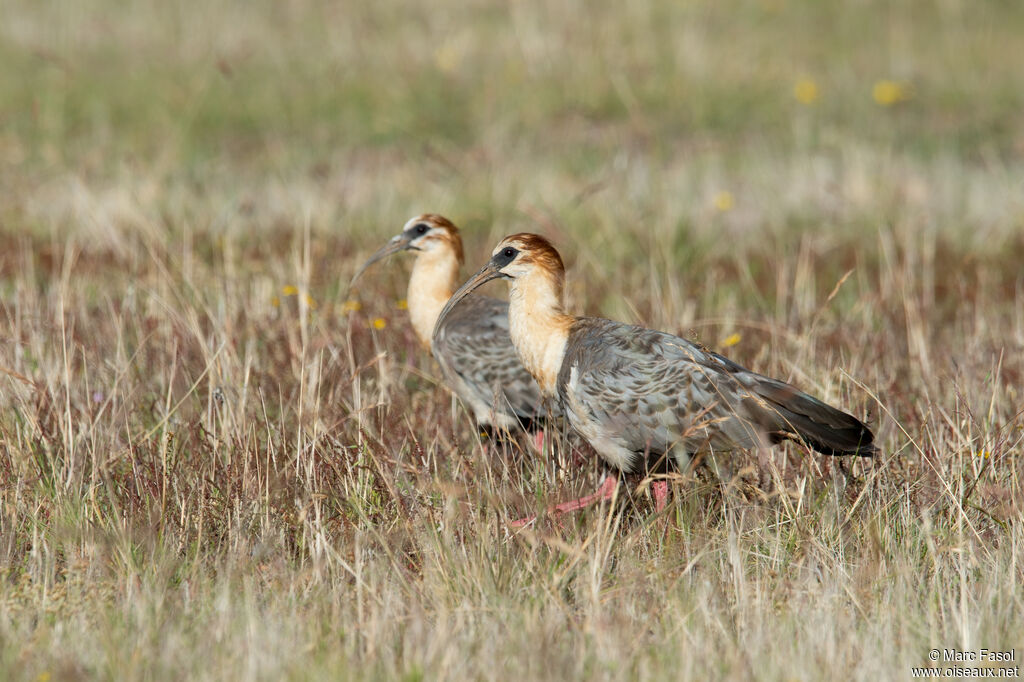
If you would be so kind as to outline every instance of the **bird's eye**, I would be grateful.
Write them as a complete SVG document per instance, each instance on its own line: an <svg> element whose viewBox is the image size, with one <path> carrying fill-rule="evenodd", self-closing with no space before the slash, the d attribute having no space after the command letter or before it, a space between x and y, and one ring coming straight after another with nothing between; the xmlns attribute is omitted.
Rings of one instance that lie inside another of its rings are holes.
<svg viewBox="0 0 1024 682"><path fill-rule="evenodd" d="M514 261L519 252L518 250L510 246L502 249L493 256L493 262L499 267L504 267Z"/></svg>
<svg viewBox="0 0 1024 682"><path fill-rule="evenodd" d="M419 223L413 228L416 234L421 235L425 234L429 231L429 226L424 223Z"/></svg>

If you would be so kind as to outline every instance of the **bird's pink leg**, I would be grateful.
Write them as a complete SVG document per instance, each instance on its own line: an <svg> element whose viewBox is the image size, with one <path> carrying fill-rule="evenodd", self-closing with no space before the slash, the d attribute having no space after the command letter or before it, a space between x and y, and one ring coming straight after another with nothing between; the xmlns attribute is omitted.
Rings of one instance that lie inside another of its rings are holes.
<svg viewBox="0 0 1024 682"><path fill-rule="evenodd" d="M536 448L537 452L543 452L543 448L545 440L545 433L544 429L540 429L533 434L533 442Z"/></svg>
<svg viewBox="0 0 1024 682"><path fill-rule="evenodd" d="M608 474L595 493L567 502L552 506L547 511L547 515L558 516L570 512L580 510L599 502L613 499L618 482L617 476L613 474ZM523 527L538 518L535 515L511 522L510 527Z"/></svg>
<svg viewBox="0 0 1024 682"><path fill-rule="evenodd" d="M604 480L595 493L579 498L575 500L556 505L551 510L557 513L565 513L580 510L602 501L611 500L613 496L618 483L617 475L609 474Z"/></svg>
<svg viewBox="0 0 1024 682"><path fill-rule="evenodd" d="M652 483L652 490L655 503L656 512L661 512L667 505L669 490L668 485L668 481L664 480L657 480Z"/></svg>

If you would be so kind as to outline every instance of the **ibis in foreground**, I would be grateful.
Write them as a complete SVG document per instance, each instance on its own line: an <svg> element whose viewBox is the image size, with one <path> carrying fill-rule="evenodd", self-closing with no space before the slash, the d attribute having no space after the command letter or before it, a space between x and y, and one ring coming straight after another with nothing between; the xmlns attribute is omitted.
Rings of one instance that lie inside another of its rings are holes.
<svg viewBox="0 0 1024 682"><path fill-rule="evenodd" d="M596 317L577 317L566 313L563 302L564 268L560 255L545 237L523 232L503 239L493 251L490 261L453 294L438 318L439 329L449 324L448 315L456 315L462 300L487 281L502 278L510 282L510 337L523 364L536 379L543 394L556 399L568 423L616 472L643 472L663 459L672 460L684 472L695 454L765 447L786 440L798 441L823 454L870 456L876 452L871 431L860 420L815 398L782 381L763 376L697 344L671 334ZM570 511L613 496L618 480L614 473L606 477L596 493L549 509L553 514ZM657 510L662 510L668 497L667 484L663 479L652 486Z"/></svg>

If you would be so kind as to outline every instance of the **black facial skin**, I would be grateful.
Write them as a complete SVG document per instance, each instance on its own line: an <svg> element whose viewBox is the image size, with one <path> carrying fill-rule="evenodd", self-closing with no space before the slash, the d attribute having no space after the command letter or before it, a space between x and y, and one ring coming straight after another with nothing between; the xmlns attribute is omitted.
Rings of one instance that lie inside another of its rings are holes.
<svg viewBox="0 0 1024 682"><path fill-rule="evenodd" d="M431 228L427 223L417 223L406 230L402 235L407 243L405 247L407 250L420 251L420 248L412 245L412 242L429 232Z"/></svg>
<svg viewBox="0 0 1024 682"><path fill-rule="evenodd" d="M507 247L492 257L492 262L499 268L506 266L514 260L519 253L519 251L512 247Z"/></svg>

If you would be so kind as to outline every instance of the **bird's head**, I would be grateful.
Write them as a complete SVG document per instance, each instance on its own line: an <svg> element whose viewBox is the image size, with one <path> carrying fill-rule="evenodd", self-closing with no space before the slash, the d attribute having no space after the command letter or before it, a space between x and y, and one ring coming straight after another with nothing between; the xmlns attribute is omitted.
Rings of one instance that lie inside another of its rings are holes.
<svg viewBox="0 0 1024 682"><path fill-rule="evenodd" d="M530 233L519 233L505 238L495 247L490 260L481 272L488 272L492 275L483 280L498 278L516 279L535 274L542 274L560 281L564 278L564 265L558 252L545 237Z"/></svg>
<svg viewBox="0 0 1024 682"><path fill-rule="evenodd" d="M458 263L462 263L464 258L461 238L457 227L445 217L435 214L424 214L408 220L401 232L393 237L388 243L372 255L357 271L352 280L352 284L373 264L393 254L407 250L411 250L427 254L435 253L445 249L453 252Z"/></svg>
<svg viewBox="0 0 1024 682"><path fill-rule="evenodd" d="M495 247L487 264L461 286L451 297L438 319L439 325L449 311L474 290L485 283L495 279L522 280L540 277L550 282L556 298L560 301L564 277L564 265L558 252L545 237L530 233L520 233L506 237Z"/></svg>

